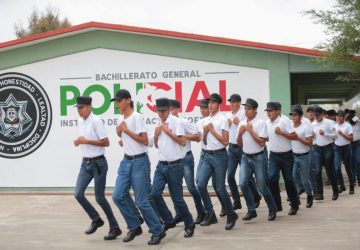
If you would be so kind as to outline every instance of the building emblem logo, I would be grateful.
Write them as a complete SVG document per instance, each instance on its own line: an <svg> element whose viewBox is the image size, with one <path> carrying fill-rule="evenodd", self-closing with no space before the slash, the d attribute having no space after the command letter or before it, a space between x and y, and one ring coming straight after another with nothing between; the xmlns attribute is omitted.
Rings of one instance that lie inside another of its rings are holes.
<svg viewBox="0 0 360 250"><path fill-rule="evenodd" d="M52 113L51 104L46 92L38 82L26 75L18 73L6 73L0 75L0 156L7 158L18 158L23 157L32 153L40 147L45 140L50 130L52 119Z"/></svg>

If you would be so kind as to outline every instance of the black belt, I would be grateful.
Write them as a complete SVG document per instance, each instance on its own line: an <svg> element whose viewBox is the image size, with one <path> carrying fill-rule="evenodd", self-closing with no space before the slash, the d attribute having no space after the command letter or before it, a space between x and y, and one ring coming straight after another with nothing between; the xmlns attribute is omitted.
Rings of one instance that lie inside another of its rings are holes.
<svg viewBox="0 0 360 250"><path fill-rule="evenodd" d="M292 153L292 150L288 150L290 151L282 152L276 152L270 151L270 154L279 155L284 155Z"/></svg>
<svg viewBox="0 0 360 250"><path fill-rule="evenodd" d="M241 147L237 144L229 143L229 146L237 148Z"/></svg>
<svg viewBox="0 0 360 250"><path fill-rule="evenodd" d="M329 143L329 144L322 146L316 145L315 143L314 147L317 148L327 148L332 146L333 144L334 143Z"/></svg>
<svg viewBox="0 0 360 250"><path fill-rule="evenodd" d="M191 150L186 153L187 156L192 154L192 151Z"/></svg>
<svg viewBox="0 0 360 250"><path fill-rule="evenodd" d="M160 161L159 160L160 164L171 166L169 165L173 165L178 164L182 162L182 159L178 159L180 160L170 161Z"/></svg>
<svg viewBox="0 0 360 250"><path fill-rule="evenodd" d="M204 150L205 153L210 154L216 154L217 153L226 151L226 149L224 148L216 150Z"/></svg>
<svg viewBox="0 0 360 250"><path fill-rule="evenodd" d="M90 158L83 157L83 161L86 162L91 162L101 159L105 159L105 156L103 155L101 155L96 157Z"/></svg>
<svg viewBox="0 0 360 250"><path fill-rule="evenodd" d="M134 159L142 157L146 155L146 153L143 153L135 155L131 156L126 154L124 154L124 158L128 160L134 160Z"/></svg>
<svg viewBox="0 0 360 250"><path fill-rule="evenodd" d="M310 153L308 152L304 153L297 154L299 153L293 153L295 157L296 156L302 156L307 155Z"/></svg>
<svg viewBox="0 0 360 250"><path fill-rule="evenodd" d="M248 157L252 158L265 153L263 152L265 151L259 151L261 152L250 154L248 154L244 152L243 154Z"/></svg>

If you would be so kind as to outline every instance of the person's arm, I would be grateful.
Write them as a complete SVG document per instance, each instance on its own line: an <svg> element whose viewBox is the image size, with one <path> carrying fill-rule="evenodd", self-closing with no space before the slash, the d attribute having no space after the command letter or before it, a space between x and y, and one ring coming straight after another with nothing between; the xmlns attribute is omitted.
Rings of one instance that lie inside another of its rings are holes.
<svg viewBox="0 0 360 250"><path fill-rule="evenodd" d="M351 141L353 140L353 134L350 134L348 135L340 130L338 130L338 134L346 139L346 140Z"/></svg>
<svg viewBox="0 0 360 250"><path fill-rule="evenodd" d="M311 136L309 136L305 138L299 137L298 136L298 141L299 141L303 144L307 146L312 146L313 142L313 137Z"/></svg>
<svg viewBox="0 0 360 250"><path fill-rule="evenodd" d="M185 125L185 131L187 131L187 132L184 137L185 137L186 140L191 141L200 141L200 136L198 132L197 131L196 127L188 121L187 121Z"/></svg>
<svg viewBox="0 0 360 250"><path fill-rule="evenodd" d="M241 125L239 128L238 134L237 137L237 144L240 146L244 145L243 144L242 136L245 132L246 130L245 125Z"/></svg>
<svg viewBox="0 0 360 250"><path fill-rule="evenodd" d="M85 136L81 136L76 140L74 142L75 146L81 145L82 144L86 144L95 146L104 147L108 147L110 143L107 137L100 140L89 140L84 137Z"/></svg>
<svg viewBox="0 0 360 250"><path fill-rule="evenodd" d="M216 132L214 127L212 123L209 123L207 127L208 127L209 131L219 142L225 146L227 146L229 142L229 132L223 129L221 135Z"/></svg>
<svg viewBox="0 0 360 250"><path fill-rule="evenodd" d="M177 135L175 134L169 129L167 124L162 124L160 128L161 128L161 130L165 133L174 141L178 144L182 146L185 146L186 144L186 140L184 136L182 135Z"/></svg>
<svg viewBox="0 0 360 250"><path fill-rule="evenodd" d="M248 122L245 127L246 129L246 130L255 141L258 144L263 147L265 145L267 138L265 135L266 135L266 125L264 124L263 123L259 129L261 133L262 136L259 136L253 129L252 123Z"/></svg>

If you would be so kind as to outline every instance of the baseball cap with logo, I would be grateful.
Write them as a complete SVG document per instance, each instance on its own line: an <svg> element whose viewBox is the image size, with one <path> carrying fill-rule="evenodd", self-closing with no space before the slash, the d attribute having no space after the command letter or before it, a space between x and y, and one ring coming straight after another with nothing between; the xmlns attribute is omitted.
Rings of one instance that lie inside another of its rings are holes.
<svg viewBox="0 0 360 250"><path fill-rule="evenodd" d="M219 94L215 93L214 93L212 94L211 94L209 98L207 98L208 101L212 100L218 103L219 104L223 103L222 102L222 98Z"/></svg>
<svg viewBox="0 0 360 250"><path fill-rule="evenodd" d="M92 98L89 96L79 96L78 98L77 96L76 105L73 107L80 107L78 108L82 107L87 106L92 104Z"/></svg>
<svg viewBox="0 0 360 250"><path fill-rule="evenodd" d="M117 92L115 97L111 99L111 101L115 101L116 100L120 101L124 99L128 99L130 98L131 100L131 95L129 91L125 89L122 89Z"/></svg>
<svg viewBox="0 0 360 250"><path fill-rule="evenodd" d="M229 102L233 101L237 102L241 102L241 96L238 94L232 94L228 100Z"/></svg>
<svg viewBox="0 0 360 250"><path fill-rule="evenodd" d="M242 103L243 106L247 106L255 109L258 108L258 103L253 99L249 98L248 97L246 101L243 105Z"/></svg>

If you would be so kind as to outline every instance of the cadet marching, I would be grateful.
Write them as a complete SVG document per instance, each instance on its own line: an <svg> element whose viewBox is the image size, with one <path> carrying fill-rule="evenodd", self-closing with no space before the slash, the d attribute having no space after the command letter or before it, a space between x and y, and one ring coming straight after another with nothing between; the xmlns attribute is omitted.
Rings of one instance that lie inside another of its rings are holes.
<svg viewBox="0 0 360 250"><path fill-rule="evenodd" d="M180 102L166 98L156 99L156 109L159 121L153 133L149 133L142 115L134 111L131 94L127 90L123 89L118 91L113 100L121 115L116 130L124 155L119 161L118 173L112 198L124 218L128 231L122 242L130 242L143 233L142 224L146 223L150 233L149 245L158 245L166 236L166 232L180 223L184 222L184 239L195 236L195 231L219 222L208 191L208 183L211 178L213 188L222 207L219 216L227 218L224 228L230 230L235 227L239 217L236 211L242 208L240 199L239 184L248 210L242 220L251 220L257 217L256 209L259 205L262 197L268 208L268 221L274 221L278 212L282 212L284 203L280 195L280 173L282 174L290 208L287 215L294 216L300 211L300 195L306 194L306 208L312 208L314 200L324 200L323 185L322 169L325 168L328 181L332 188L332 201L338 200L340 194L348 189L350 195L354 194L356 181L360 187L360 119L354 110L325 110L318 106L308 107L305 114L300 105L292 105L289 117L281 112L281 103L269 101L263 111L255 99L249 98L243 103L240 95L235 93L230 96L231 112L224 114L219 111L220 106L225 100L217 93L211 94L209 98L200 100L199 107L202 117L195 125L179 115ZM109 140L101 119L92 113L92 98L87 96L79 96L76 105L79 115L79 137L74 140L74 145L81 148L81 163L74 195L92 221L85 233L90 235L105 224L96 210L83 194L91 181L94 180L96 201L105 212L110 230L103 240L114 240L123 233L105 196L106 178L108 167L104 149L109 146ZM148 153L148 147L155 147L159 155L153 179L150 178L151 168ZM190 211L183 197L183 178L193 199L197 211ZM175 214L172 214L163 197L163 191L167 184ZM199 162L194 162L193 147L201 147ZM349 182L346 186L342 172L343 165ZM268 119L264 120L259 117L259 112L266 112ZM234 177L238 167L240 176L238 185ZM230 197L225 185L227 180L231 193ZM134 199L129 195L132 188L134 195ZM195 173L195 163L198 167Z"/></svg>

